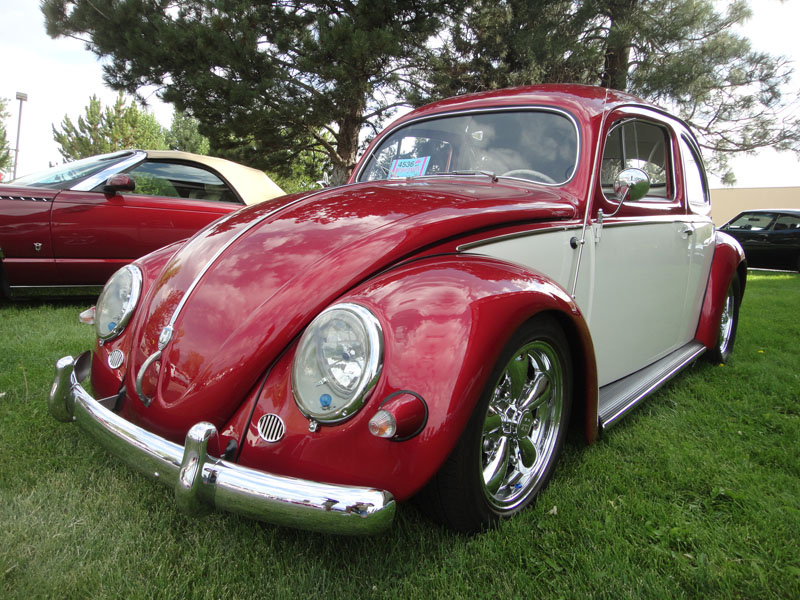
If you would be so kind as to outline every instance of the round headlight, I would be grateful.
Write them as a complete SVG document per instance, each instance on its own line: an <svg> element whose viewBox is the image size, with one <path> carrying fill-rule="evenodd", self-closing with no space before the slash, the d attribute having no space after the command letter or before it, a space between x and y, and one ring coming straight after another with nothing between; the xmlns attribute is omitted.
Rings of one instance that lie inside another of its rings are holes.
<svg viewBox="0 0 800 600"><path fill-rule="evenodd" d="M341 421L350 417L363 405L369 392L376 382L382 366L383 352L383 335L378 320L370 311L361 306L353 304L339 304L325 310L311 323L300 339L292 367L292 387L294 396L300 410L308 417L327 423Z"/></svg>
<svg viewBox="0 0 800 600"><path fill-rule="evenodd" d="M109 340L120 334L127 324L138 302L142 286L142 274L139 268L133 265L127 265L113 274L106 284L98 299L95 312L95 327L97 336L102 340Z"/></svg>

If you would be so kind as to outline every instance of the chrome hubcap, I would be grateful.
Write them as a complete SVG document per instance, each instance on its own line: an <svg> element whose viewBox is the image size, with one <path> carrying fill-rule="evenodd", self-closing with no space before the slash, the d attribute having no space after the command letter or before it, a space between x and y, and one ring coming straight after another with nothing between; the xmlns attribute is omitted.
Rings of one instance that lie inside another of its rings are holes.
<svg viewBox="0 0 800 600"><path fill-rule="evenodd" d="M734 298L732 289L729 289L727 295L720 320L719 337L719 350L723 355L727 352L730 341L733 328Z"/></svg>
<svg viewBox="0 0 800 600"><path fill-rule="evenodd" d="M508 362L495 386L488 408L483 428L481 455L482 482L486 498L495 509L502 511L513 510L537 490L537 483L542 479L554 453L563 409L563 368L557 353L548 342L536 341L522 347Z"/></svg>

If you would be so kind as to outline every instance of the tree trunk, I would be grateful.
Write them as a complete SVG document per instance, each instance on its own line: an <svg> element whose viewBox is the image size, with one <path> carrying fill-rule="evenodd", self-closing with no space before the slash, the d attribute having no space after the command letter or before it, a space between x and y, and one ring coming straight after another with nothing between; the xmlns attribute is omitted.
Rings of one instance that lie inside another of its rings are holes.
<svg viewBox="0 0 800 600"><path fill-rule="evenodd" d="M362 114L365 104L362 98L354 98L352 106L348 107L348 114L341 119L338 124L338 132L336 136L336 156L332 158L332 170L330 180L331 185L341 185L346 183L355 165L359 147L359 137L364 121Z"/></svg>
<svg viewBox="0 0 800 600"><path fill-rule="evenodd" d="M632 30L633 14L637 7L639 0L611 0L608 4L608 16L610 20L609 29L604 56L604 67L600 82L603 87L626 91L627 87L632 37Z"/></svg>

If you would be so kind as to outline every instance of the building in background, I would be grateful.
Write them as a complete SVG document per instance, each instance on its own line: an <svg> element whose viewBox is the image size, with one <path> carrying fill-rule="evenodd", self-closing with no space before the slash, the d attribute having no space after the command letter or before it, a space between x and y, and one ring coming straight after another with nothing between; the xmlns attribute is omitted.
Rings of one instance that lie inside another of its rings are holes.
<svg viewBox="0 0 800 600"><path fill-rule="evenodd" d="M719 227L743 211L751 209L764 209L787 208L800 209L800 187L774 187L770 188L730 188L710 189L713 222Z"/></svg>

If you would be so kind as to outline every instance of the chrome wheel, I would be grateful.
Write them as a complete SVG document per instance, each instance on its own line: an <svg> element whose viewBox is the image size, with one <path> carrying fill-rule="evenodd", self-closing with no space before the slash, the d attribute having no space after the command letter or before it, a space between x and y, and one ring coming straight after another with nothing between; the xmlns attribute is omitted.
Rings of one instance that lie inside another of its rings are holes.
<svg viewBox="0 0 800 600"><path fill-rule="evenodd" d="M523 505L544 483L546 474L557 453L565 402L564 367L556 349L548 341L536 340L525 345L512 355L496 383L490 398L482 430L480 459L481 479L486 500L493 509L501 513L511 511Z"/></svg>
<svg viewBox="0 0 800 600"><path fill-rule="evenodd" d="M719 353L723 356L727 356L734 331L734 322L735 300L733 285L729 287L720 319L718 343Z"/></svg>

